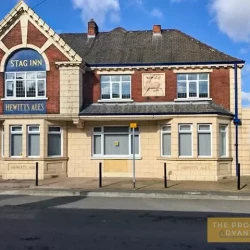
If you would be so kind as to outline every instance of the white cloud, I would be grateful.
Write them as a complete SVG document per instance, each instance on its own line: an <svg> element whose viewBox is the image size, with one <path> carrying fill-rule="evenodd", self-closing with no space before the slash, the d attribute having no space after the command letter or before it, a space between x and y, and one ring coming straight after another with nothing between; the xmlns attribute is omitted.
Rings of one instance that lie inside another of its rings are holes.
<svg viewBox="0 0 250 250"><path fill-rule="evenodd" d="M240 54L247 54L249 51L249 49L247 48L241 48L239 51Z"/></svg>
<svg viewBox="0 0 250 250"><path fill-rule="evenodd" d="M158 8L154 8L150 13L151 16L154 17L161 19L163 18L163 14Z"/></svg>
<svg viewBox="0 0 250 250"><path fill-rule="evenodd" d="M214 18L220 30L231 38L232 40L237 41L250 42L250 0L239 0L241 1L233 0L210 0L210 5L209 5L211 13L214 15Z"/></svg>
<svg viewBox="0 0 250 250"><path fill-rule="evenodd" d="M81 16L83 21L87 24L87 23L92 17L96 21L99 26L103 26L105 22L108 15L109 15L111 21L114 22L118 22L120 19L120 7L119 0L72 0L74 8L76 9L80 9L81 11Z"/></svg>
<svg viewBox="0 0 250 250"><path fill-rule="evenodd" d="M250 105L250 92L246 92L242 91L241 95L242 93L242 101L248 102Z"/></svg>

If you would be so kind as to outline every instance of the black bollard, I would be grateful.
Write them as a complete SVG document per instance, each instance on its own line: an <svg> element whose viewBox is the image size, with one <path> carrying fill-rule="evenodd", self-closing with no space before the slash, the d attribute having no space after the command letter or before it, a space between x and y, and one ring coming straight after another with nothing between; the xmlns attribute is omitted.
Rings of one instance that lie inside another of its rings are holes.
<svg viewBox="0 0 250 250"><path fill-rule="evenodd" d="M240 190L241 190L240 181L240 163L238 163L238 172L237 185L237 189Z"/></svg>
<svg viewBox="0 0 250 250"><path fill-rule="evenodd" d="M35 173L36 171L35 185L36 186L38 186L38 162L36 162L36 169Z"/></svg>
<svg viewBox="0 0 250 250"><path fill-rule="evenodd" d="M165 162L164 165L164 187L167 188L167 167Z"/></svg>
<svg viewBox="0 0 250 250"><path fill-rule="evenodd" d="M99 166L99 188L103 187L102 186L102 164L100 161Z"/></svg>

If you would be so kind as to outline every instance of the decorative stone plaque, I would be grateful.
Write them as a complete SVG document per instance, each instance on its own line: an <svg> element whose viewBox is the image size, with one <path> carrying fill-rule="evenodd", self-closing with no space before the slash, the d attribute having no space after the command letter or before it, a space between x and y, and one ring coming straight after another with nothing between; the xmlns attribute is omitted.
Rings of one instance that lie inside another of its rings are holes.
<svg viewBox="0 0 250 250"><path fill-rule="evenodd" d="M143 74L142 75L142 96L165 96L165 73L145 73Z"/></svg>

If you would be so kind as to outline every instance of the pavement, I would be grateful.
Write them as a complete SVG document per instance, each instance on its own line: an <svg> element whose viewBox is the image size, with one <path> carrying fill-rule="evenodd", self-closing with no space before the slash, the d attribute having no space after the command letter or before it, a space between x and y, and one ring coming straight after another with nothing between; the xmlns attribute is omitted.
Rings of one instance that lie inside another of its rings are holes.
<svg viewBox="0 0 250 250"><path fill-rule="evenodd" d="M21 195L72 196L97 197L119 197L142 198L162 198L185 199L214 199L218 200L222 199L233 200L250 200L250 176L243 176L241 179L241 190L237 190L237 181L236 177L231 177L231 178L215 182L195 181L167 181L167 188L164 188L164 179L136 179L136 188L133 190L133 183L131 178L103 178L102 183L102 188L99 188L99 180L96 178L56 178L41 180L39 180L39 186L36 188L34 180L0 180L0 195Z"/></svg>

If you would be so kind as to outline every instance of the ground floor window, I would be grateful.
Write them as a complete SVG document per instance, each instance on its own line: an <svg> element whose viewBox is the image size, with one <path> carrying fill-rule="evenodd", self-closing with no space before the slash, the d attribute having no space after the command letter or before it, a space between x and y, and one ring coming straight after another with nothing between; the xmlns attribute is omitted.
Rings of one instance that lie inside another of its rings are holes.
<svg viewBox="0 0 250 250"><path fill-rule="evenodd" d="M127 126L108 126L106 127L94 127L93 140L93 156L113 156L115 157L120 156L132 156L133 152L133 147L132 130ZM138 157L140 151L139 146L140 148L139 137L139 127L135 131L135 153Z"/></svg>
<svg viewBox="0 0 250 250"><path fill-rule="evenodd" d="M211 125L207 124L198 124L198 156L211 156Z"/></svg>
<svg viewBox="0 0 250 250"><path fill-rule="evenodd" d="M171 126L169 125L166 125L162 126L162 131L161 129L162 134L161 139L161 152L162 156L170 156L171 154Z"/></svg>
<svg viewBox="0 0 250 250"><path fill-rule="evenodd" d="M10 146L11 152L10 152L12 157L22 156L22 126L21 126L15 125L17 126L11 126L10 129Z"/></svg>
<svg viewBox="0 0 250 250"><path fill-rule="evenodd" d="M220 157L224 157L227 156L227 125L220 124L219 127L219 153Z"/></svg>
<svg viewBox="0 0 250 250"><path fill-rule="evenodd" d="M35 125L29 125L27 129L28 137L28 144L27 142L28 150L28 156L40 156L40 130L39 126Z"/></svg>
<svg viewBox="0 0 250 250"><path fill-rule="evenodd" d="M179 156L192 156L192 125L190 124L179 124Z"/></svg>
<svg viewBox="0 0 250 250"><path fill-rule="evenodd" d="M62 134L61 127L55 126L49 126L48 129L48 156L61 156L62 154Z"/></svg>

